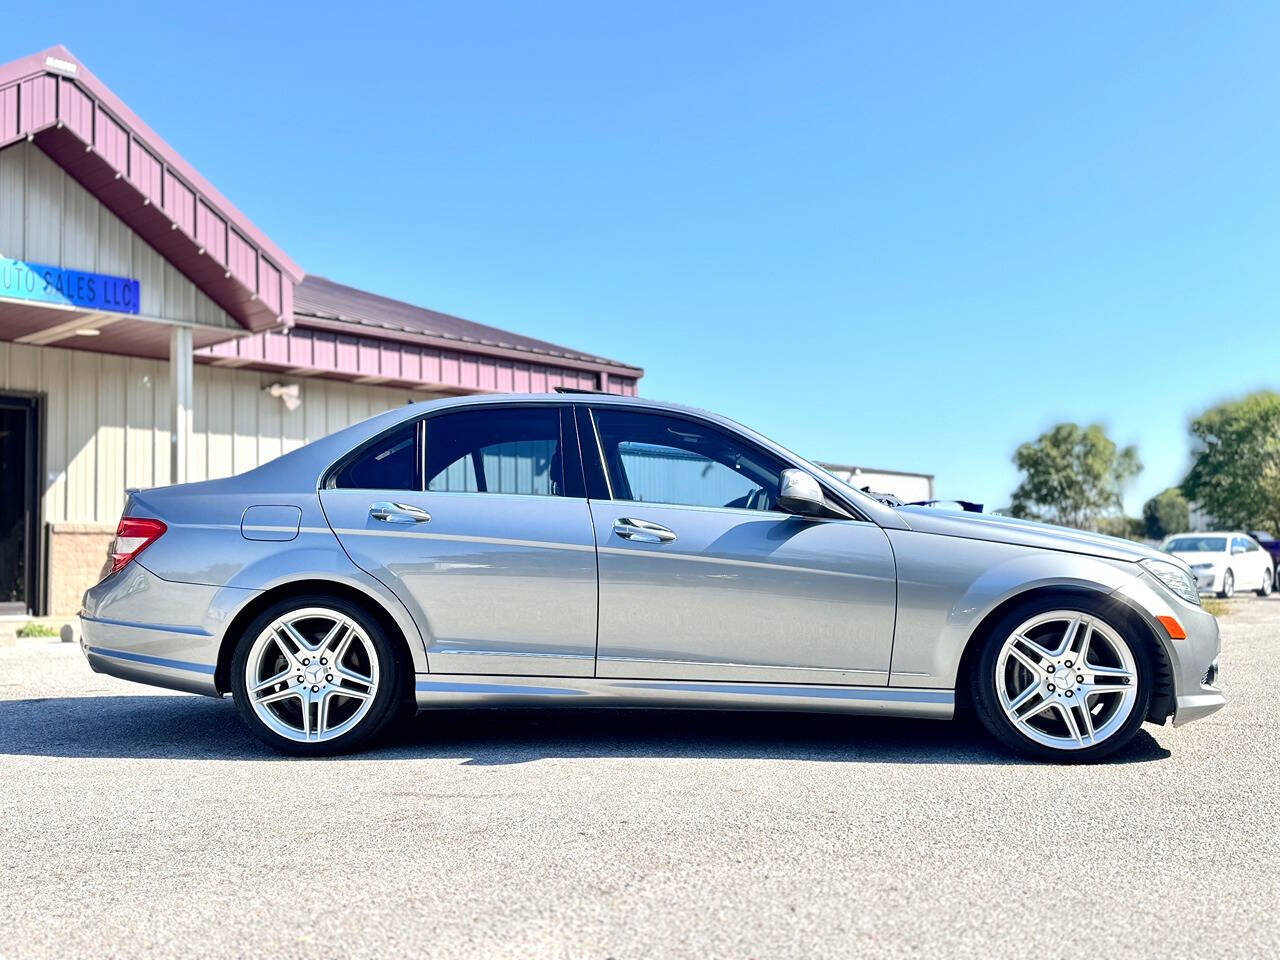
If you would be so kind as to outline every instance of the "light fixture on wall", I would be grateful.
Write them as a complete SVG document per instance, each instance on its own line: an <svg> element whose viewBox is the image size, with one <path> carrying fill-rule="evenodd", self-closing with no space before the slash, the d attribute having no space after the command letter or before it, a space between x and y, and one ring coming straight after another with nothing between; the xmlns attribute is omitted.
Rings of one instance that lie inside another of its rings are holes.
<svg viewBox="0 0 1280 960"><path fill-rule="evenodd" d="M299 384L286 384L274 383L264 388L264 392L275 398L280 399L287 411L295 411L302 403Z"/></svg>

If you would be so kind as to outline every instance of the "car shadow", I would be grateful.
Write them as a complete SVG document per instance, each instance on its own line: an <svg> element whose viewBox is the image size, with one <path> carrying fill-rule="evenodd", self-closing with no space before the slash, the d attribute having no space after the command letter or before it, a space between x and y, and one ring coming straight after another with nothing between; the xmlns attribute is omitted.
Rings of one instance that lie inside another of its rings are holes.
<svg viewBox="0 0 1280 960"><path fill-rule="evenodd" d="M554 758L656 758L773 759L860 763L966 764L1008 765L1032 762L1003 751L970 717L949 722L828 714L662 710L455 710L427 711L400 726L386 743L338 762L397 759L448 759L475 766L501 766ZM76 697L0 701L0 755L84 758L251 760L290 760L256 740L245 728L230 701L188 696L145 695ZM1158 761L1171 755L1144 729L1107 763Z"/></svg>

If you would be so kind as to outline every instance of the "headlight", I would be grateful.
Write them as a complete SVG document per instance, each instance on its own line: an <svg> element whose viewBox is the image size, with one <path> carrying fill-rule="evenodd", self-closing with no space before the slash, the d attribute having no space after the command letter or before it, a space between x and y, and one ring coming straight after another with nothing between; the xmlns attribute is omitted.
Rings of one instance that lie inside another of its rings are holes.
<svg viewBox="0 0 1280 960"><path fill-rule="evenodd" d="M1197 587L1192 577L1185 568L1170 562L1156 559L1142 559L1139 564L1157 578L1174 593L1189 602L1199 605L1200 601Z"/></svg>
<svg viewBox="0 0 1280 960"><path fill-rule="evenodd" d="M1213 570L1215 568L1215 564L1211 562L1195 564L1190 566L1193 572L1205 572Z"/></svg>

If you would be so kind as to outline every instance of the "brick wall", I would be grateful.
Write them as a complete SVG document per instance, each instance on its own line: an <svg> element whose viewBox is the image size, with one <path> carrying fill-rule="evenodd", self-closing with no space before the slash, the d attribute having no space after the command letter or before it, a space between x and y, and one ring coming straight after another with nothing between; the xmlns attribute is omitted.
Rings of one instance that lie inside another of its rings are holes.
<svg viewBox="0 0 1280 960"><path fill-rule="evenodd" d="M55 523L49 525L48 576L48 611L50 615L72 615L79 611L83 592L99 580L107 555L107 550L116 530L114 525L71 523Z"/></svg>

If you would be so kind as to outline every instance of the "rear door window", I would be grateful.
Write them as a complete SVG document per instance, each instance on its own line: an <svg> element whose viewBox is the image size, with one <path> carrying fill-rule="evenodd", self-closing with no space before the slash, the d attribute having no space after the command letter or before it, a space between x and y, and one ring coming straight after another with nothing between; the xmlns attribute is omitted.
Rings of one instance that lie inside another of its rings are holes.
<svg viewBox="0 0 1280 960"><path fill-rule="evenodd" d="M425 420L425 474L427 491L542 496L566 496L564 446L562 439L561 413L558 407L543 405L535 407L494 407L440 414Z"/></svg>
<svg viewBox="0 0 1280 960"><path fill-rule="evenodd" d="M419 442L419 423L413 422L402 426L378 438L350 459L334 474L328 486L342 489L397 490L421 490L421 452Z"/></svg>

